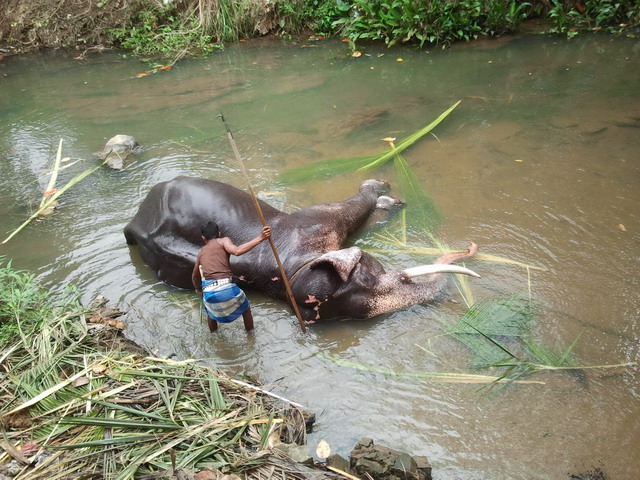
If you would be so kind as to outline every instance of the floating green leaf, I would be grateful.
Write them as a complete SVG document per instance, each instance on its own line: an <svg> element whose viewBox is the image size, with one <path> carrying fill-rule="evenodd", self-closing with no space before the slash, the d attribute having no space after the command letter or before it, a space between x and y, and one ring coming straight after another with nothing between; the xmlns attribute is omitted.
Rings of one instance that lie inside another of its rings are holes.
<svg viewBox="0 0 640 480"><path fill-rule="evenodd" d="M342 159L333 159L316 163L312 165L289 170L280 175L279 180L286 184L292 184L329 177L350 172L372 168L392 159L432 130L440 123L459 105L460 101L458 101L427 126L407 137L392 148L377 155Z"/></svg>

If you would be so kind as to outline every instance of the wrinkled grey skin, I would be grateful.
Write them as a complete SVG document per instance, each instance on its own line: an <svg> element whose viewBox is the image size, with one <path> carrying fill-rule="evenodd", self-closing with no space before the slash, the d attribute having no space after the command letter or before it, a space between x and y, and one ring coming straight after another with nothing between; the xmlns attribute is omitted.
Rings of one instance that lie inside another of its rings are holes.
<svg viewBox="0 0 640 480"><path fill-rule="evenodd" d="M362 184L357 194L345 201L314 206L289 214L280 211L261 201L260 205L267 222L272 228L272 237L290 282L297 303L304 319L311 322L337 318L368 318L433 300L444 286L445 278L442 274L430 275L426 282L414 283L403 270L386 273L381 264L369 254L356 247L342 248L348 235L379 214L401 203L383 195L389 186L379 180L368 180ZM177 287L192 288L191 274L197 252L202 245L200 225L212 219L219 225L221 237L228 236L238 245L251 240L260 232L261 225L250 196L244 192L226 184L200 178L179 177L153 187L124 231L128 245L137 245L143 260L156 272L159 279ZM232 272L240 279L239 285L260 290L278 299L286 300L285 288L268 241L239 257L231 257ZM478 249L473 243L469 251L446 254L435 263L446 264L472 256Z"/></svg>
<svg viewBox="0 0 640 480"><path fill-rule="evenodd" d="M95 154L102 160L106 160L108 166L114 169L122 169L124 165L124 160L132 153L137 153L140 148L138 143L133 136L120 134L109 139L102 150Z"/></svg>

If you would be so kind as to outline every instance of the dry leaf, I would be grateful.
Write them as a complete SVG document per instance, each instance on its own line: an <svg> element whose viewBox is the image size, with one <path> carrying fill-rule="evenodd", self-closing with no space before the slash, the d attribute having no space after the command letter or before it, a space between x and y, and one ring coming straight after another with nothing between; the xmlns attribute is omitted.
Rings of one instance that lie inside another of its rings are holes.
<svg viewBox="0 0 640 480"><path fill-rule="evenodd" d="M110 320L106 323L110 326L115 328L119 330L123 330L125 329L125 325L122 321L116 320Z"/></svg>
<svg viewBox="0 0 640 480"><path fill-rule="evenodd" d="M80 377L73 382L73 386L76 387L78 387L86 385L89 383L89 379L85 376L81 376L83 377Z"/></svg>
<svg viewBox="0 0 640 480"><path fill-rule="evenodd" d="M215 480L219 477L218 476L215 469L212 469L208 467L205 467L204 469L194 475L194 480Z"/></svg>
<svg viewBox="0 0 640 480"><path fill-rule="evenodd" d="M108 368L104 365L94 365L92 368L92 372L97 375L103 374L107 369Z"/></svg>
<svg viewBox="0 0 640 480"><path fill-rule="evenodd" d="M354 51L352 55L352 57L356 57L356 58L361 56L362 54L362 52L358 51Z"/></svg>
<svg viewBox="0 0 640 480"><path fill-rule="evenodd" d="M619 224L618 227L621 231L626 232L626 228L623 224Z"/></svg>
<svg viewBox="0 0 640 480"><path fill-rule="evenodd" d="M9 416L6 421L10 428L19 429L25 429L31 427L32 423L31 417L28 411L20 411L13 414Z"/></svg>

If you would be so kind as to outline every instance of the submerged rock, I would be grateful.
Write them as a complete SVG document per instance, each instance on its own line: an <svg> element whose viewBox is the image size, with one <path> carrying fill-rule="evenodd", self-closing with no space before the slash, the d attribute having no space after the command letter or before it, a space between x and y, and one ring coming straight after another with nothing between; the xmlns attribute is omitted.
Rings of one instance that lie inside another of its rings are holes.
<svg viewBox="0 0 640 480"><path fill-rule="evenodd" d="M124 165L124 160L132 153L136 153L140 150L140 146L134 137L129 135L118 134L107 141L102 151L95 154L102 160L106 160L108 166L114 169L122 169Z"/></svg>
<svg viewBox="0 0 640 480"><path fill-rule="evenodd" d="M351 453L350 467L353 473L364 476L369 475L375 480L431 480L431 467L426 457L413 457L409 454L386 447L375 445L371 438L363 438L356 445Z"/></svg>

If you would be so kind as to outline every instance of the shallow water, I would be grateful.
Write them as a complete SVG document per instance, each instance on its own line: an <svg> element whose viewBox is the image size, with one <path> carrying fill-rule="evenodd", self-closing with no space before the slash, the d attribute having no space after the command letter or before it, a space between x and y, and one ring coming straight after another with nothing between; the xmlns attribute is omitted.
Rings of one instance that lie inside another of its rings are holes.
<svg viewBox="0 0 640 480"><path fill-rule="evenodd" d="M148 66L115 53L95 54L82 61L72 59L78 52L46 52L0 61L1 234L15 230L39 201L60 137L64 155L84 160L63 172L60 184L97 162L92 156L113 134L133 134L145 148L122 171L100 170L63 195L55 216L33 223L0 251L57 290L72 282L81 288L86 303L99 293L126 311L127 336L158 354L203 359L208 365L252 376L274 391L315 411L318 420L308 445L327 439L333 451L346 456L359 438L369 435L378 443L430 458L436 479L566 478L568 474L600 469L613 479L635 478L640 465L640 394L637 375L540 373L528 378L545 384L514 385L492 393L472 385L433 382L401 373L468 371L468 353L463 345L441 335L443 322L451 322L467 310L453 281L444 300L363 322L342 322L311 326L304 335L285 304L250 292L257 329L248 337L239 321L210 335L200 317L196 295L160 284L124 241L122 230L152 185L180 174L205 176L245 187L216 113L224 111L260 197L286 211L349 197L369 175L388 180L397 191L397 178L392 167L286 187L275 181L281 171L331 158L373 154L387 148L381 137L403 138L430 122L459 99L463 103L432 133L407 150L404 155L444 215L435 237L458 249L475 240L484 252L545 269L531 269L480 260L466 262L483 276L470 282L476 300L529 293L542 307L532 326L536 340L561 350L577 339L574 352L581 366L638 362L640 166L640 43L606 36L586 36L569 41L553 38L527 37L475 43L437 52L368 46L360 58L350 58L346 44L334 41L305 44L253 41L234 46L209 58L183 61L170 71L135 79ZM427 262L434 257L395 251L369 235L363 245L381 249L377 256L390 270ZM427 239L410 234L412 245L429 245ZM343 366L339 360L365 365L365 370ZM391 231L401 229L397 218Z"/></svg>

